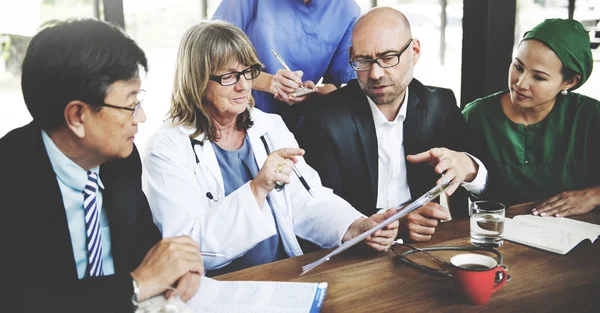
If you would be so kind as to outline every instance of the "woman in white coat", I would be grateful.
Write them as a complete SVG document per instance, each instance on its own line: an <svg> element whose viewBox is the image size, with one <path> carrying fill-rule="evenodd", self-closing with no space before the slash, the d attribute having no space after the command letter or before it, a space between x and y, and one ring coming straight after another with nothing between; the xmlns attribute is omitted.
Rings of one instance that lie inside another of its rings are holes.
<svg viewBox="0 0 600 313"><path fill-rule="evenodd" d="M164 237L188 235L199 243L203 251L222 253L227 257L205 257L205 268L213 275L236 270L303 254L296 235L325 248L335 247L372 227L395 212L391 210L384 215L363 216L345 201L321 185L319 176L301 157L304 153L279 116L262 112L255 108L251 94L253 80L260 74L261 67L253 47L244 33L233 25L220 21L201 22L187 31L179 47L170 113L170 117L150 139L144 161L145 186L155 220ZM367 238L366 244L376 250L385 250L390 246L397 233L398 221ZM292 171L294 162L315 195L311 195Z"/></svg>

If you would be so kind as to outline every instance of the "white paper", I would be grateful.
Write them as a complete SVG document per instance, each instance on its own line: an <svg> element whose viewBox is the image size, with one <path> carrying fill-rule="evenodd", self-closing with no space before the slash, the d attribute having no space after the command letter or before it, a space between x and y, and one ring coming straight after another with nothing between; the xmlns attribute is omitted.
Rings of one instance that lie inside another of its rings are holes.
<svg viewBox="0 0 600 313"><path fill-rule="evenodd" d="M195 313L289 313L308 313L319 312L321 306L324 299L327 283L268 282L242 281L219 281L206 277L202 277L200 288L194 297L188 301L187 305L193 308Z"/></svg>
<svg viewBox="0 0 600 313"><path fill-rule="evenodd" d="M567 218L545 217L530 215L519 215L511 219L506 217L504 227L504 239L531 246L564 255L582 241L588 239L593 243L600 234L600 225L588 223Z"/></svg>

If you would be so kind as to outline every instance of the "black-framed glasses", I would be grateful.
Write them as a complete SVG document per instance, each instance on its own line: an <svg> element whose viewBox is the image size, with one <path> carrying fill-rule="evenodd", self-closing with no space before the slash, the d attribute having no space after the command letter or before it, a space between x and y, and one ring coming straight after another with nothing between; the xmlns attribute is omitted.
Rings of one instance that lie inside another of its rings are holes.
<svg viewBox="0 0 600 313"><path fill-rule="evenodd" d="M115 105L105 103L99 104L99 106L108 107L112 108L125 110L133 112L132 113L132 117L135 117L137 114L145 97L145 90L141 90L137 93L136 98L136 102L134 106L132 107L117 106Z"/></svg>
<svg viewBox="0 0 600 313"><path fill-rule="evenodd" d="M408 48L413 40L413 38L411 38L400 51L399 53L386 55L375 59L362 59L349 62L352 67L355 71L370 71L374 63L376 63L382 68L386 68L393 67L399 64L400 57Z"/></svg>
<svg viewBox="0 0 600 313"><path fill-rule="evenodd" d="M261 71L261 64L255 64L239 72L232 72L226 73L222 75L216 76L218 75L210 75L210 80L214 81L218 83L223 86L228 86L236 84L240 79L242 75L247 80L252 80L256 78L260 75Z"/></svg>

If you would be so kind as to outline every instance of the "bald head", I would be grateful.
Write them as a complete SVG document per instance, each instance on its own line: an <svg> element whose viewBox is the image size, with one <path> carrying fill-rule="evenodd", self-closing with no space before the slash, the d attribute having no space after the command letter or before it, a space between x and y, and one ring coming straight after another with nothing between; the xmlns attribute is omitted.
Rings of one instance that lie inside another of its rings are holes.
<svg viewBox="0 0 600 313"><path fill-rule="evenodd" d="M409 21L404 14L397 10L389 7L378 7L372 9L358 19L353 29L352 35L353 45L355 38L364 33L374 35L383 31L391 31L398 32L403 37L408 38L412 37Z"/></svg>
<svg viewBox="0 0 600 313"><path fill-rule="evenodd" d="M413 78L414 67L420 57L420 43L418 39L413 39L408 21L405 15L394 9L387 7L379 7L371 10L360 18L355 25L352 34L352 46L350 50L350 58L354 68L358 68L357 73L358 82L364 93L378 106L385 106L395 115L404 97L404 92Z"/></svg>

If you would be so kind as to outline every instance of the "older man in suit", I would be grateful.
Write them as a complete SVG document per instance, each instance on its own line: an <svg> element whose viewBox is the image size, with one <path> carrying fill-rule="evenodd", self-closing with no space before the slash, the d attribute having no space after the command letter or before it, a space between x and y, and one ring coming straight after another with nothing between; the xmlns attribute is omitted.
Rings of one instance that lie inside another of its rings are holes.
<svg viewBox="0 0 600 313"><path fill-rule="evenodd" d="M132 298L140 301L163 292L173 284L186 300L196 292L204 268L198 245L187 236L163 240L153 222L146 198L141 189L141 162L133 141L139 124L146 120L141 104L139 69L148 67L144 52L119 28L97 20L72 20L47 25L31 39L23 64L22 88L25 101L34 122L10 132L0 140L0 194L2 218L0 224L2 253L0 271L5 289L2 306L12 312L58 311L63 312L132 312Z"/></svg>
<svg viewBox="0 0 600 313"><path fill-rule="evenodd" d="M451 90L427 87L413 77L414 67L419 59L421 48L419 40L412 37L409 23L403 14L391 8L375 8L360 18L353 29L350 63L357 72L358 80L352 80L345 87L305 105L307 109L301 130L298 134L300 144L306 151L305 160L318 171L324 185L329 187L365 214L370 215L378 210L393 207L419 196L441 180L440 174L456 183L446 192L449 196L461 185L473 194L484 191L487 174L485 167L475 158L461 151L466 151L466 125ZM439 221L450 218L450 211L436 203L431 203L410 214L402 220L399 235L417 241L425 241L431 238ZM461 190L450 199L454 216L467 214L465 191Z"/></svg>

